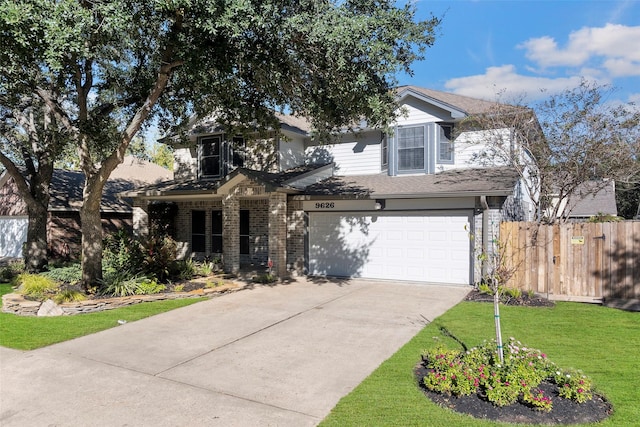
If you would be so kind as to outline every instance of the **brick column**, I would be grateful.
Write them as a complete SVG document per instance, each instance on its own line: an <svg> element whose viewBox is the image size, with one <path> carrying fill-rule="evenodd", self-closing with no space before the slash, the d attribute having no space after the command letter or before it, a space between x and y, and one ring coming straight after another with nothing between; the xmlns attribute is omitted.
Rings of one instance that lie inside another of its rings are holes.
<svg viewBox="0 0 640 427"><path fill-rule="evenodd" d="M305 215L302 206L302 201L292 200L287 200L287 263L294 272L298 275L304 275L305 259L305 237L306 233L305 224Z"/></svg>
<svg viewBox="0 0 640 427"><path fill-rule="evenodd" d="M286 221L287 217L287 199L286 194L273 192L269 196L269 228L268 247L269 258L273 263L273 272L280 277L285 277L287 273L286 262L286 249L287 225Z"/></svg>
<svg viewBox="0 0 640 427"><path fill-rule="evenodd" d="M133 232L134 236L139 237L144 237L148 236L149 232L149 224L148 209L149 201L142 199L137 199L137 198L133 200L133 213L132 224Z"/></svg>
<svg viewBox="0 0 640 427"><path fill-rule="evenodd" d="M240 270L240 240L239 236L240 216L240 205L239 200L233 192L224 197L222 201L223 209L223 259L224 269L229 272L236 273Z"/></svg>

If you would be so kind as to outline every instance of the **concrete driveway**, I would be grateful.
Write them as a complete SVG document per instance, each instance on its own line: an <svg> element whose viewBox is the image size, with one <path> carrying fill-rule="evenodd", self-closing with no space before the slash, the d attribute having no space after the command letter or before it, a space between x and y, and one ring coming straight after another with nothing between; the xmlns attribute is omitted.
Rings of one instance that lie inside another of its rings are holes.
<svg viewBox="0 0 640 427"><path fill-rule="evenodd" d="M21 352L0 347L0 426L312 426L318 424L343 397L420 330L428 321L440 315L461 300L470 289L464 287L389 283L358 280L346 281L299 281L292 284L247 289L78 339L29 352Z"/></svg>

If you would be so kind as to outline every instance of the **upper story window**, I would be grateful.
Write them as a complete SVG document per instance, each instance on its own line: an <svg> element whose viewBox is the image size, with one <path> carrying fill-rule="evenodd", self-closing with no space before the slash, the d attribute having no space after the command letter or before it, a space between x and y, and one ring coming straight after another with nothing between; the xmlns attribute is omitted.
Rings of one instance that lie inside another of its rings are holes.
<svg viewBox="0 0 640 427"><path fill-rule="evenodd" d="M244 138L240 137L233 137L230 142L225 139L225 135L213 135L199 138L198 143L198 165L199 177L204 179L213 178L219 178L224 176L237 167L244 167L246 146Z"/></svg>
<svg viewBox="0 0 640 427"><path fill-rule="evenodd" d="M425 130L424 126L413 126L411 127L402 127L398 129L397 149L398 155L398 171L419 171L425 169Z"/></svg>
<svg viewBox="0 0 640 427"><path fill-rule="evenodd" d="M438 132L438 163L454 163L454 151L453 128L453 124L438 124L437 130Z"/></svg>
<svg viewBox="0 0 640 427"><path fill-rule="evenodd" d="M387 134L383 133L382 135L381 142L381 168L383 171L388 170L388 162L389 157L388 152L388 139Z"/></svg>
<svg viewBox="0 0 640 427"><path fill-rule="evenodd" d="M437 164L454 164L454 153L453 124L447 123L426 123L415 125L400 126L395 129L394 137L388 139L389 146L385 146L385 141L382 142L382 170L388 169L390 175L414 173L435 173ZM388 168L385 162L387 157L384 153L388 153Z"/></svg>

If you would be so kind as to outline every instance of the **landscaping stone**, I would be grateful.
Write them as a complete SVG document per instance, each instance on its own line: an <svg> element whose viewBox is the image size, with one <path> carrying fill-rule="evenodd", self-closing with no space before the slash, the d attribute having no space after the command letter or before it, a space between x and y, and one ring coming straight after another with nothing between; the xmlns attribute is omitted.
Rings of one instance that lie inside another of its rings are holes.
<svg viewBox="0 0 640 427"><path fill-rule="evenodd" d="M59 316L64 314L63 309L59 306L51 299L47 299L47 300L43 302L37 312L37 316L41 317L48 316Z"/></svg>
<svg viewBox="0 0 640 427"><path fill-rule="evenodd" d="M57 305L50 299L44 302L28 300L21 294L6 294L2 296L2 312L10 313L22 316L53 316L82 314L114 309L145 302L180 299L185 298L212 297L219 294L228 292L242 288L238 283L229 282L213 288L199 288L182 292L167 292L149 295L138 295L123 297L94 298L81 301L65 303Z"/></svg>

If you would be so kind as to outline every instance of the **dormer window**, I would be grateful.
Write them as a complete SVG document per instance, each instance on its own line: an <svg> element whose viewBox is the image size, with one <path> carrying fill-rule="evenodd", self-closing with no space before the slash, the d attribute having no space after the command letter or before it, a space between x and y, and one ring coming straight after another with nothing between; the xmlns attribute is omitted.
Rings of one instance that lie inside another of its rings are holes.
<svg viewBox="0 0 640 427"><path fill-rule="evenodd" d="M231 171L238 167L244 167L245 161L245 142L244 138L239 136L231 138L231 141L227 141L224 134L201 137L198 141L198 166L199 178L204 179L213 179L220 178L226 175Z"/></svg>

